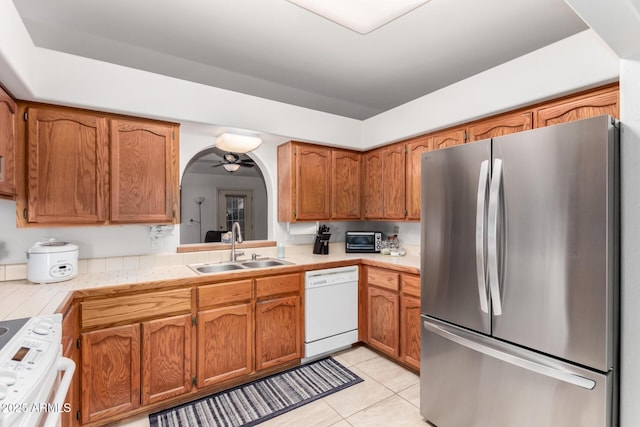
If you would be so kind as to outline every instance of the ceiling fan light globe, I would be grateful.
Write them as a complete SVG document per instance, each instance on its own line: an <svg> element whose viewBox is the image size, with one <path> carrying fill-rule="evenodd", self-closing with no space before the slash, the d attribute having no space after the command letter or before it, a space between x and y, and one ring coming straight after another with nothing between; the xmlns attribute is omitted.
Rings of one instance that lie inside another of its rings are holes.
<svg viewBox="0 0 640 427"><path fill-rule="evenodd" d="M225 133L224 133L216 139L215 147L230 153L245 153L254 150L260 146L262 142L261 138L255 136Z"/></svg>
<svg viewBox="0 0 640 427"><path fill-rule="evenodd" d="M236 163L227 163L222 165L222 167L228 172L232 173L236 171L240 168L240 165Z"/></svg>

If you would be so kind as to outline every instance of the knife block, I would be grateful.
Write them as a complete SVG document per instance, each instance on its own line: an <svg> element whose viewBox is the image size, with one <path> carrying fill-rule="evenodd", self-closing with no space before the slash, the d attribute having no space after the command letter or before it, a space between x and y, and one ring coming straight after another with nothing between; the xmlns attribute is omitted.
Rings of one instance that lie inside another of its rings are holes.
<svg viewBox="0 0 640 427"><path fill-rule="evenodd" d="M329 253L329 241L331 234L327 233L317 234L314 243L313 254L323 254L325 255Z"/></svg>

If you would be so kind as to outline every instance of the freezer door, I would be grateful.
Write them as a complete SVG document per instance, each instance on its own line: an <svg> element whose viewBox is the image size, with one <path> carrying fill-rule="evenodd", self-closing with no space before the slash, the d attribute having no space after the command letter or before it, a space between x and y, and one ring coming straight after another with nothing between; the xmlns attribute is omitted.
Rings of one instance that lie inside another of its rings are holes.
<svg viewBox="0 0 640 427"><path fill-rule="evenodd" d="M421 345L423 350L421 361L421 415L436 427L565 427L569 426L592 427L612 427L614 418L612 371L606 375L575 366L510 345L482 335L473 333L422 317Z"/></svg>
<svg viewBox="0 0 640 427"><path fill-rule="evenodd" d="M422 313L489 334L491 318L488 309L486 270L486 243L483 234L486 223L486 198L490 161L490 139L469 144L425 153L421 160L421 309Z"/></svg>
<svg viewBox="0 0 640 427"><path fill-rule="evenodd" d="M605 372L613 366L615 303L617 290L616 231L617 226L615 148L614 129L608 116L594 118L493 139L494 163L502 161L502 184L500 202L498 246L501 313L493 317L493 336L567 360ZM490 200L489 221L492 221Z"/></svg>

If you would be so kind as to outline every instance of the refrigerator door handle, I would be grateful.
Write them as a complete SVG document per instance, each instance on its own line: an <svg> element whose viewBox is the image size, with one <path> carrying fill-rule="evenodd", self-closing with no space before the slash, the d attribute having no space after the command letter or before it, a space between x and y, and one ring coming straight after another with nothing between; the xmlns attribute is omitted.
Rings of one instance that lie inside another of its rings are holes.
<svg viewBox="0 0 640 427"><path fill-rule="evenodd" d="M558 369L539 362L525 359L512 354L507 353L461 336L442 327L423 320L423 324L426 329L442 337L472 350L502 361L536 373L562 381L585 389L592 390L596 386L596 382L592 380L576 374Z"/></svg>
<svg viewBox="0 0 640 427"><path fill-rule="evenodd" d="M502 159L494 159L492 178L490 187L488 217L488 264L490 291L493 310L495 316L500 316L502 313L502 306L500 292L498 260L498 217L502 179Z"/></svg>
<svg viewBox="0 0 640 427"><path fill-rule="evenodd" d="M486 273L485 268L485 256L484 251L485 239L484 235L485 229L485 224L487 189L489 177L489 160L484 160L481 164L478 182L478 188L476 214L476 266L478 290L481 310L486 313L489 313L488 300L488 290Z"/></svg>

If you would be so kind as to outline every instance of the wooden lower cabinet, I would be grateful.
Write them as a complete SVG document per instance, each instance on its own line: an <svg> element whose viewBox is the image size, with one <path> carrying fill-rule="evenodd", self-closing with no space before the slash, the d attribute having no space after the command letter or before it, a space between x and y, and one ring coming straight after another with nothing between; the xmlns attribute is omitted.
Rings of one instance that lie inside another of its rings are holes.
<svg viewBox="0 0 640 427"><path fill-rule="evenodd" d="M367 290L367 303L366 307L367 317L367 336L366 341L369 346L395 359L405 365L418 370L420 366L420 279L418 275L402 273L392 270L373 267L366 267Z"/></svg>
<svg viewBox="0 0 640 427"><path fill-rule="evenodd" d="M420 368L420 304L420 298L414 296L402 294L400 298L400 352L399 356L402 361L416 369Z"/></svg>
<svg viewBox="0 0 640 427"><path fill-rule="evenodd" d="M191 341L192 331L190 314L148 321L142 323L142 354L141 371L142 391L141 402L143 406L189 392L192 386L191 375L192 346Z"/></svg>
<svg viewBox="0 0 640 427"><path fill-rule="evenodd" d="M368 328L369 338L368 336L369 345L390 356L397 357L399 340L398 333L399 329L398 322L399 305L397 292L375 287L369 287L368 292L368 303L369 319Z"/></svg>
<svg viewBox="0 0 640 427"><path fill-rule="evenodd" d="M224 307L198 312L198 339L197 378L198 388L214 384L233 378L250 374L253 370L254 330L253 326L254 322L253 307L251 303L244 303L228 307Z"/></svg>
<svg viewBox="0 0 640 427"><path fill-rule="evenodd" d="M101 420L116 415L136 409L140 404L140 324L135 324L81 333L81 351L82 365L81 369L82 411L82 422L87 423Z"/></svg>
<svg viewBox="0 0 640 427"><path fill-rule="evenodd" d="M302 357L301 329L302 325L301 316L301 304L299 295L280 297L256 303L256 369L258 370L270 368Z"/></svg>

